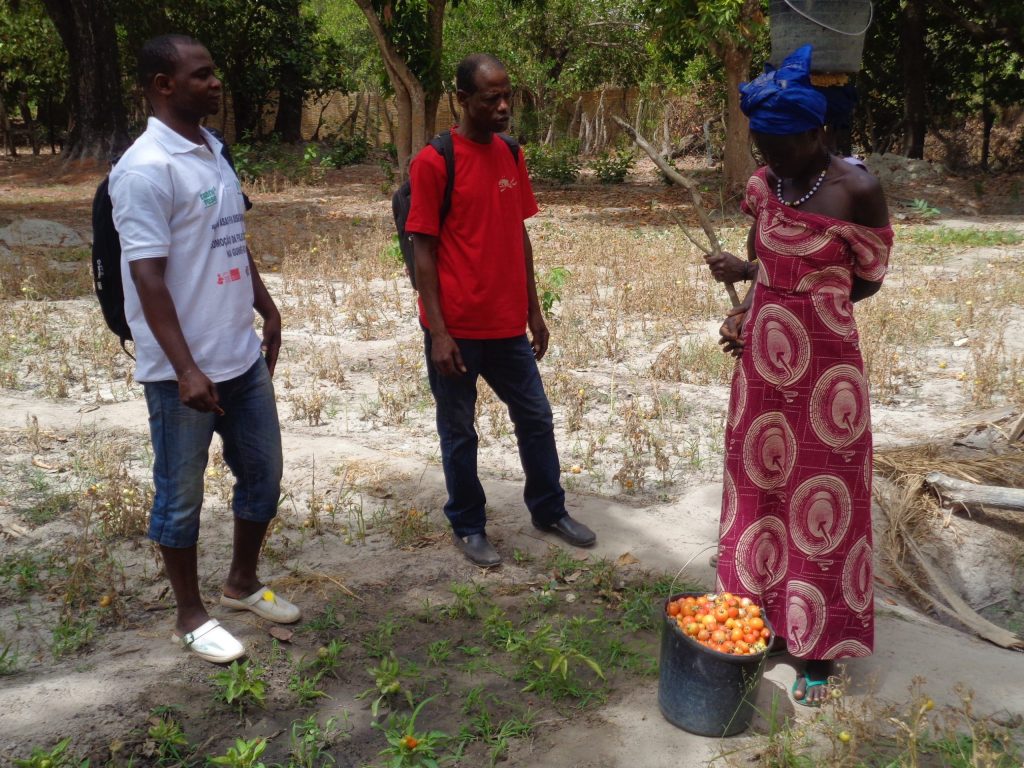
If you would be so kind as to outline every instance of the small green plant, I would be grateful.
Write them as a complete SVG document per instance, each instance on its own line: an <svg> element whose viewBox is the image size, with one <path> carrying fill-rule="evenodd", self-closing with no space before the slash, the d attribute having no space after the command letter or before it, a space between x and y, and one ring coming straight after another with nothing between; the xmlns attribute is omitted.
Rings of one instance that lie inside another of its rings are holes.
<svg viewBox="0 0 1024 768"><path fill-rule="evenodd" d="M938 208L931 205L924 199L914 199L910 206L912 212L916 215L925 218L934 218L939 216L941 212Z"/></svg>
<svg viewBox="0 0 1024 768"><path fill-rule="evenodd" d="M248 660L240 663L236 660L226 669L216 673L210 677L217 688L216 698L230 705L238 705L239 715L243 712L246 705L251 704L263 706L265 702L265 673L262 668Z"/></svg>
<svg viewBox="0 0 1024 768"><path fill-rule="evenodd" d="M224 755L207 758L209 764L221 766L228 768L265 768L264 764L260 759L267 746L266 738L255 738L251 740L236 739L234 746L230 747Z"/></svg>
<svg viewBox="0 0 1024 768"><path fill-rule="evenodd" d="M336 678L338 669L341 665L341 655L348 646L347 640L333 639L329 643L317 649L315 657L304 664L305 669L314 672L317 680L328 674Z"/></svg>
<svg viewBox="0 0 1024 768"><path fill-rule="evenodd" d="M438 752L449 740L449 736L441 731L416 731L415 725L422 708L435 697L430 697L418 704L410 716L390 715L385 726L374 722L373 726L383 731L389 746L379 752L380 755L389 757L387 764L388 768L439 768Z"/></svg>
<svg viewBox="0 0 1024 768"><path fill-rule="evenodd" d="M405 268L405 261L401 249L398 235L394 234L382 253L382 261L386 264L398 268Z"/></svg>
<svg viewBox="0 0 1024 768"><path fill-rule="evenodd" d="M575 141L567 141L554 145L530 144L525 147L526 156L533 178L562 185L571 184L577 180L582 166L578 156L579 150L579 143Z"/></svg>
<svg viewBox="0 0 1024 768"><path fill-rule="evenodd" d="M321 729L314 714L304 720L293 722L290 731L290 741L291 749L288 762L285 768L326 768L335 765L335 760L329 752L338 741L349 738L349 734L339 723L339 717L330 717ZM347 722L347 712L344 720Z"/></svg>
<svg viewBox="0 0 1024 768"><path fill-rule="evenodd" d="M52 631L51 650L54 658L58 659L66 655L74 653L88 645L91 641L96 629L96 619L90 614L75 617L70 615L63 615Z"/></svg>
<svg viewBox="0 0 1024 768"><path fill-rule="evenodd" d="M328 695L318 687L324 673L319 673L312 676L303 676L299 674L293 674L290 679L288 685L288 690L295 694L297 701L300 706L307 706L318 698L326 697Z"/></svg>
<svg viewBox="0 0 1024 768"><path fill-rule="evenodd" d="M388 657L382 658L378 666L370 668L366 671L374 678L375 686L368 689L357 695L356 699L362 699L377 693L376 699L371 703L371 716L376 719L382 705L386 704L389 708L394 709L394 702L403 697L411 708L413 704L411 692L403 686L401 678L415 673L414 669L404 669L392 652Z"/></svg>
<svg viewBox="0 0 1024 768"><path fill-rule="evenodd" d="M450 657L452 652L450 639L443 639L432 642L428 645L427 654L429 663L434 666L441 666Z"/></svg>
<svg viewBox="0 0 1024 768"><path fill-rule="evenodd" d="M329 603L324 609L322 613L307 622L301 627L301 631L306 632L325 632L341 630L344 626L341 618L338 616L336 607L333 603Z"/></svg>
<svg viewBox="0 0 1024 768"><path fill-rule="evenodd" d="M454 597L454 601L440 610L447 618L454 619L461 617L474 618L478 617L479 607L476 599L485 593L482 586L472 583L466 584L451 583L450 590Z"/></svg>
<svg viewBox="0 0 1024 768"><path fill-rule="evenodd" d="M5 676L13 674L18 671L19 659L19 654L17 648L11 643L6 643L0 650L0 676Z"/></svg>
<svg viewBox="0 0 1024 768"><path fill-rule="evenodd" d="M554 267L542 273L539 282L539 296L542 311L546 317L550 317L555 304L561 301L561 291L571 274L569 270L563 267Z"/></svg>
<svg viewBox="0 0 1024 768"><path fill-rule="evenodd" d="M48 750L40 747L34 747L28 758L22 759L13 759L14 768L72 768L76 766L80 768L89 768L89 759L77 761L68 751L71 739L67 737Z"/></svg>
<svg viewBox="0 0 1024 768"><path fill-rule="evenodd" d="M174 765L184 765L192 752L192 747L177 721L169 716L158 716L154 714L147 732L147 737L154 743L155 752L161 764Z"/></svg>
<svg viewBox="0 0 1024 768"><path fill-rule="evenodd" d="M612 152L601 152L591 163L591 167L600 183L605 184L622 184L635 163L635 158L632 152L619 150Z"/></svg>

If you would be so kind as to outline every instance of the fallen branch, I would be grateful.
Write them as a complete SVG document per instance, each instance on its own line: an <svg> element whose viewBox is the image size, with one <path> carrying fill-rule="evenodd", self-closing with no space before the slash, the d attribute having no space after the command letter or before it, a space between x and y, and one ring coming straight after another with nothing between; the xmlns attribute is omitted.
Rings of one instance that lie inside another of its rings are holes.
<svg viewBox="0 0 1024 768"><path fill-rule="evenodd" d="M941 569L928 558L921 549L896 508L908 504L917 496L921 486L920 478L911 479L910 485L898 484L901 490L900 499L894 499L892 494L886 495L876 491L878 506L887 517L889 536L897 540L911 560L916 562L938 594L938 597L928 592L900 562L901 558L895 550L889 551L889 563L902 583L938 612L961 623L983 638L1001 647L1020 651L1024 649L1024 639L1010 631L987 620L970 607L948 582Z"/></svg>
<svg viewBox="0 0 1024 768"><path fill-rule="evenodd" d="M1024 490L990 485L983 485L964 481L936 471L926 475L925 480L937 494L944 505L958 504L965 507L972 506L987 506L1019 512L1024 512Z"/></svg>
<svg viewBox="0 0 1024 768"><path fill-rule="evenodd" d="M710 250L699 243L690 233L677 217L673 217L691 242L695 244L707 257L719 255L722 251L721 243L710 220L705 211L698 183L684 176L661 156L631 125L617 116L612 116L615 121L652 160L661 171L674 183L688 190L691 196L698 218L710 244ZM726 282L724 286L734 308L740 305L740 300L733 284Z"/></svg>

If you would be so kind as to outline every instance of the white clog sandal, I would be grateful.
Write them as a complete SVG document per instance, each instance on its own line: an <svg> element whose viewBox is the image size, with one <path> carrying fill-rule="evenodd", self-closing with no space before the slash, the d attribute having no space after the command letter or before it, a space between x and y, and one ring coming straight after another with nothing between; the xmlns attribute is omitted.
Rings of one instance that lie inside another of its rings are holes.
<svg viewBox="0 0 1024 768"><path fill-rule="evenodd" d="M301 618L301 610L297 606L277 595L267 587L262 587L251 595L245 598L237 599L222 595L219 602L224 606L236 610L248 610L263 618L277 623L288 624L296 622Z"/></svg>
<svg viewBox="0 0 1024 768"><path fill-rule="evenodd" d="M220 624L216 619L211 619L197 628L179 637L177 634L172 635L172 640L200 658L213 663L227 663L235 660L245 655L245 650L242 644L224 628Z"/></svg>

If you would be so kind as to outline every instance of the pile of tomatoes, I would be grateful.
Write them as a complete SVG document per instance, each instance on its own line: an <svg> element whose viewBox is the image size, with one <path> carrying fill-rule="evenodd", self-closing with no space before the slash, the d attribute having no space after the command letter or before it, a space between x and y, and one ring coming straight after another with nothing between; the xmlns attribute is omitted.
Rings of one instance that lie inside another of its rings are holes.
<svg viewBox="0 0 1024 768"><path fill-rule="evenodd" d="M682 632L708 648L723 653L737 655L752 655L765 651L772 633L762 617L762 609L747 597L741 598L727 592L719 594L708 594L696 597L684 596L668 603L667 615L675 621Z"/></svg>

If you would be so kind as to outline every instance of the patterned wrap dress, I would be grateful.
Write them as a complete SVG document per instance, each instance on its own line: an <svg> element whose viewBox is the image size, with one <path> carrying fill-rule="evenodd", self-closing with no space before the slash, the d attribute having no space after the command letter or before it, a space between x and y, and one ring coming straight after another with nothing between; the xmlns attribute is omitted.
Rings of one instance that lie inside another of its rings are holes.
<svg viewBox="0 0 1024 768"><path fill-rule="evenodd" d="M853 276L880 283L885 275L892 242L892 228L870 228L784 206L770 189L763 167L750 179L741 208L755 219L755 248L761 267L743 329L744 351L734 370L726 431L726 452L717 575L718 588L753 598L763 605L776 633L787 640L791 655L804 658L829 659L870 655L873 648L873 586L871 508L872 452L868 391L850 297Z"/></svg>

